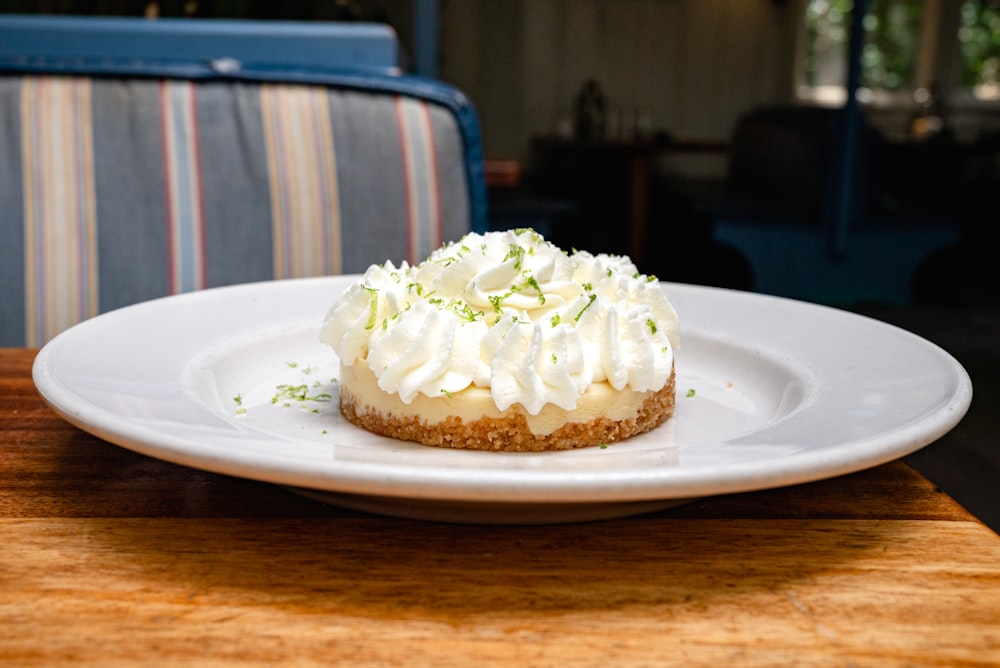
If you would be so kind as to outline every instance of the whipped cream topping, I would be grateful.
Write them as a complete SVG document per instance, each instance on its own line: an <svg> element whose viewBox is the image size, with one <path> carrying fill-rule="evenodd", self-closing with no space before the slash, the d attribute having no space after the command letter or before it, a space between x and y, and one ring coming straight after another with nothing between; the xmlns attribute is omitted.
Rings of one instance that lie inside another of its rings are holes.
<svg viewBox="0 0 1000 668"><path fill-rule="evenodd" d="M473 386L489 389L499 411L519 403L529 415L537 415L547 403L571 411L591 383L606 382L616 390L656 391L669 380L680 327L676 312L655 277L640 274L628 257L563 251L530 229L468 235L437 250L418 265L371 265L358 283L348 288L327 311L319 339L333 348L344 365L367 364L384 392L395 393L408 405L419 394L429 397L449 396Z"/></svg>

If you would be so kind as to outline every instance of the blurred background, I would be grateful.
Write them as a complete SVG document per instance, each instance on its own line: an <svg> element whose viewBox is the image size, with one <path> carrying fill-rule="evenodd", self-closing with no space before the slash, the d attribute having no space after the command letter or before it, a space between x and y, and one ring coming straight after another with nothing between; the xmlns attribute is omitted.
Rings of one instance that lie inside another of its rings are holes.
<svg viewBox="0 0 1000 668"><path fill-rule="evenodd" d="M450 82L466 92L479 112L488 160L493 227L533 226L564 246L631 254L640 268L661 278L748 289L835 304L994 299L998 281L983 243L994 219L1000 171L1000 0L401 0L0 0L3 12L332 21L372 21L390 24L402 40L401 67Z"/></svg>
<svg viewBox="0 0 1000 668"><path fill-rule="evenodd" d="M401 39L400 67L454 84L467 94L479 113L487 162L491 228L533 226L561 246L630 255L642 271L669 280L768 293L833 305L899 324L947 348L969 369L976 389L973 409L956 431L911 458L911 462L992 526L1000 526L1000 415L995 397L1000 389L1000 280L991 232L1000 218L1000 0L282 0L0 0L1 12L326 21L371 21L391 24Z"/></svg>

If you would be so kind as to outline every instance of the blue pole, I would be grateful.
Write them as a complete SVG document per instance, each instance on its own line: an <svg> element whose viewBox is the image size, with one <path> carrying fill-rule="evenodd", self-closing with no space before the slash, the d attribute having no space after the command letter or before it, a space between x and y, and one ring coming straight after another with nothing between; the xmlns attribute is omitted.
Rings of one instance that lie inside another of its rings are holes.
<svg viewBox="0 0 1000 668"><path fill-rule="evenodd" d="M434 78L438 78L438 33L439 13L438 0L414 0L414 69L417 74Z"/></svg>
<svg viewBox="0 0 1000 668"><path fill-rule="evenodd" d="M851 16L851 26L847 58L846 100L842 113L842 138L836 177L837 184L831 244L831 249L835 258L843 258L848 253L851 229L857 211L856 203L858 179L860 131L862 124L861 111L858 103L857 92L860 85L861 60L864 38L864 22L869 0L854 0Z"/></svg>

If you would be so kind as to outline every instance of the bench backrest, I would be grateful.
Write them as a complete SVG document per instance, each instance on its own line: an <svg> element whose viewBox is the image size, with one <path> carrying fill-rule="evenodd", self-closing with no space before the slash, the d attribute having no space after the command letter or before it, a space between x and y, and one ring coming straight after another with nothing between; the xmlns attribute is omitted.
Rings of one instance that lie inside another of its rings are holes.
<svg viewBox="0 0 1000 668"><path fill-rule="evenodd" d="M0 217L0 346L39 346L67 327L102 312L155 297L234 283L363 271L373 261L418 261L444 242L487 226L481 143L475 110L461 92L441 82L400 74L395 64L395 36L387 27L364 24L326 24L330 34L318 36L324 26L266 22L59 18L46 25L45 18L0 17ZM107 53L91 52L103 38ZM27 25L39 28L33 39Z"/></svg>

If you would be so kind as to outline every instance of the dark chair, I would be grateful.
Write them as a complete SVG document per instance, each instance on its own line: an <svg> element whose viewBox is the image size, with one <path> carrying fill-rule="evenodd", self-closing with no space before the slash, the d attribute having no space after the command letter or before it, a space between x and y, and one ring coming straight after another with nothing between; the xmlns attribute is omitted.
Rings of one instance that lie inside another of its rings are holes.
<svg viewBox="0 0 1000 668"><path fill-rule="evenodd" d="M835 163L840 132L840 115L837 109L807 106L778 106L755 109L740 117L732 136L727 178L721 191L698 202L700 212L719 222L755 221L765 223L779 222L805 226L821 226L832 215Z"/></svg>
<svg viewBox="0 0 1000 668"><path fill-rule="evenodd" d="M862 124L852 144L846 144L843 109L802 106L780 106L752 110L739 120L733 136L728 178L722 191L695 197L695 209L717 243L739 250L749 263L754 291L838 305L871 302L905 304L911 300L911 281L920 262L935 250L956 242L958 225L925 225L903 220L888 224L870 215L873 131Z"/></svg>

